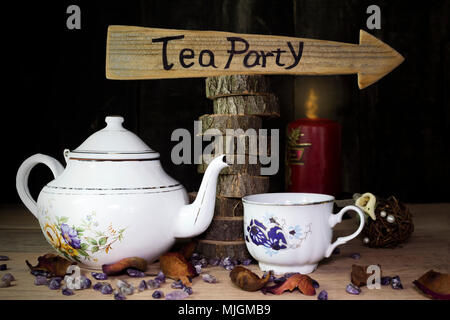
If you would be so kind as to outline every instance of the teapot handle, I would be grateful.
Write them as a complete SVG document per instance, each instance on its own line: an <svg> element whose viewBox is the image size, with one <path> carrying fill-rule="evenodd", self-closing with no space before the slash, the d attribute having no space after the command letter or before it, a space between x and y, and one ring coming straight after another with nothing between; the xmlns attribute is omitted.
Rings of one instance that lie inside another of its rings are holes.
<svg viewBox="0 0 450 320"><path fill-rule="evenodd" d="M20 198L25 205L37 219L37 206L36 202L32 197L29 190L28 185L28 178L32 168L37 164L42 163L48 166L52 172L55 178L61 174L64 170L64 168L59 161L49 156L41 154L35 154L24 161L18 170L16 178L16 187Z"/></svg>

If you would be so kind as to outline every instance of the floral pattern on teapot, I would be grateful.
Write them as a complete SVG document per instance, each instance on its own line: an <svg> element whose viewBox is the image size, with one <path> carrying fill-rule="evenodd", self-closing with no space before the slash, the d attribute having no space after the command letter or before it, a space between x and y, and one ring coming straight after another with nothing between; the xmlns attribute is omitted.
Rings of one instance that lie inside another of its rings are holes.
<svg viewBox="0 0 450 320"><path fill-rule="evenodd" d="M284 219L280 219L271 214L266 214L260 221L256 219L251 219L250 222L246 222L245 233L245 240L258 246L262 246L266 248L266 254L271 255L276 254L281 250L299 248L305 240L309 237L312 232L311 228L312 224L310 223L303 228L299 225L291 226L286 225Z"/></svg>
<svg viewBox="0 0 450 320"><path fill-rule="evenodd" d="M79 226L71 225L67 216L49 216L46 211L44 223L41 227L48 242L60 253L70 260L81 263L82 259L90 261L90 260L97 261L97 259L93 258L93 254L102 252L108 254L113 248L113 244L122 241L126 228L119 229L113 228L111 222L106 230L100 230L98 220L97 222L95 213L88 214L81 222Z"/></svg>

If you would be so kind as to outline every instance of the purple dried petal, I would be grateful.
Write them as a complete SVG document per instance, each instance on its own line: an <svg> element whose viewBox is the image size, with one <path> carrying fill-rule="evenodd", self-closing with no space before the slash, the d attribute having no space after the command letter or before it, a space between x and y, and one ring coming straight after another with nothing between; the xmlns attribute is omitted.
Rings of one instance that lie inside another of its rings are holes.
<svg viewBox="0 0 450 320"><path fill-rule="evenodd" d="M312 280L312 284L315 289L316 287L316 289L320 287L319 283L315 280L314 279L310 279Z"/></svg>
<svg viewBox="0 0 450 320"><path fill-rule="evenodd" d="M10 281L6 281L0 280L0 288L9 287L11 286L11 282Z"/></svg>
<svg viewBox="0 0 450 320"><path fill-rule="evenodd" d="M211 266L218 266L220 263L220 259L218 258L213 258L208 261Z"/></svg>
<svg viewBox="0 0 450 320"><path fill-rule="evenodd" d="M328 300L328 295L327 291L323 290L318 294L317 299L320 300Z"/></svg>
<svg viewBox="0 0 450 320"><path fill-rule="evenodd" d="M391 285L394 290L395 289L403 289L403 287L399 276L398 275L393 277L392 276Z"/></svg>
<svg viewBox="0 0 450 320"><path fill-rule="evenodd" d="M193 291L192 287L185 286L183 289L183 291L189 294L190 295L194 294L193 293Z"/></svg>
<svg viewBox="0 0 450 320"><path fill-rule="evenodd" d="M0 267L0 271L7 270L7 264L1 264Z"/></svg>
<svg viewBox="0 0 450 320"><path fill-rule="evenodd" d="M31 270L30 273L35 276L43 276L47 278L51 277L50 276L50 272L41 270Z"/></svg>
<svg viewBox="0 0 450 320"><path fill-rule="evenodd" d="M138 287L138 291L141 292L147 290L148 288L147 282L144 280L143 280L139 283Z"/></svg>
<svg viewBox="0 0 450 320"><path fill-rule="evenodd" d="M184 285L181 280L176 280L178 281L174 281L171 285L171 288L177 289L181 289L184 288Z"/></svg>
<svg viewBox="0 0 450 320"><path fill-rule="evenodd" d="M200 265L203 268L207 267L208 263L206 259L205 258L201 258L203 259L198 260L196 264L196 265Z"/></svg>
<svg viewBox="0 0 450 320"><path fill-rule="evenodd" d="M34 284L37 285L47 285L48 281L46 277L38 275L38 276L35 277L35 279Z"/></svg>
<svg viewBox="0 0 450 320"><path fill-rule="evenodd" d="M74 294L73 290L70 289L66 287L65 286L62 290L62 294L67 296L74 295Z"/></svg>
<svg viewBox="0 0 450 320"><path fill-rule="evenodd" d="M229 256L224 258L223 258L220 263L220 265L224 267L230 265L234 264L232 262L231 256L230 258Z"/></svg>
<svg viewBox="0 0 450 320"><path fill-rule="evenodd" d="M251 264L252 260L253 259L246 259L242 261L242 265L247 266Z"/></svg>
<svg viewBox="0 0 450 320"><path fill-rule="evenodd" d="M8 282L8 281L10 282L15 280L14 276L10 273L7 273L3 275L1 279L3 281Z"/></svg>
<svg viewBox="0 0 450 320"><path fill-rule="evenodd" d="M201 255L198 253L194 252L191 256L191 259L197 260L201 259Z"/></svg>
<svg viewBox="0 0 450 320"><path fill-rule="evenodd" d="M151 289L156 289L160 287L161 285L161 283L155 279L156 280L148 280L148 288Z"/></svg>
<svg viewBox="0 0 450 320"><path fill-rule="evenodd" d="M161 291L157 290L153 292L152 297L156 299L160 299L160 298L164 297L164 293Z"/></svg>
<svg viewBox="0 0 450 320"><path fill-rule="evenodd" d="M50 290L56 290L60 289L61 285L61 280L59 280L56 278L52 278L49 283L48 285Z"/></svg>
<svg viewBox="0 0 450 320"><path fill-rule="evenodd" d="M97 283L93 286L93 288L94 290L99 291L101 290L105 283L99 282Z"/></svg>
<svg viewBox="0 0 450 320"><path fill-rule="evenodd" d="M337 247L333 250L332 254L340 254L340 249L341 248Z"/></svg>
<svg viewBox="0 0 450 320"><path fill-rule="evenodd" d="M384 276L386 277L381 277L380 281L381 285L386 286L384 285L389 285L391 282L392 278L388 276Z"/></svg>
<svg viewBox="0 0 450 320"><path fill-rule="evenodd" d="M81 289L86 289L90 288L92 283L90 279L85 276L80 276L80 285Z"/></svg>
<svg viewBox="0 0 450 320"><path fill-rule="evenodd" d="M202 280L208 283L217 283L217 281L216 277L213 276L209 274L202 274Z"/></svg>
<svg viewBox="0 0 450 320"><path fill-rule="evenodd" d="M125 295L124 295L119 291L115 291L114 294L114 299L117 300L124 300L126 299Z"/></svg>
<svg viewBox="0 0 450 320"><path fill-rule="evenodd" d="M108 275L105 273L100 273L92 272L91 274L94 279L99 280L104 280L108 279Z"/></svg>
<svg viewBox="0 0 450 320"><path fill-rule="evenodd" d="M353 259L358 260L361 258L361 255L358 253L353 253L349 256Z"/></svg>
<svg viewBox="0 0 450 320"><path fill-rule="evenodd" d="M346 292L350 294L359 295L361 291L359 287L355 286L353 283L349 283L351 284L348 284L346 288Z"/></svg>
<svg viewBox="0 0 450 320"><path fill-rule="evenodd" d="M233 265L227 265L223 267L225 268L225 269L229 271L233 270L235 266Z"/></svg>
<svg viewBox="0 0 450 320"><path fill-rule="evenodd" d="M129 276L132 277L144 277L146 276L145 272L143 272L139 270L131 268L128 268L126 271Z"/></svg>
<svg viewBox="0 0 450 320"><path fill-rule="evenodd" d="M300 274L297 272L289 272L291 273L286 273L285 272L284 277L289 278L294 275L296 274Z"/></svg>
<svg viewBox="0 0 450 320"><path fill-rule="evenodd" d="M8 256L0 255L0 261L8 261L9 259L9 257Z"/></svg>
<svg viewBox="0 0 450 320"><path fill-rule="evenodd" d="M184 291L173 291L169 293L165 296L166 300L181 300L186 298L190 295L186 292Z"/></svg>
<svg viewBox="0 0 450 320"><path fill-rule="evenodd" d="M111 294L113 291L113 289L109 283L103 283L103 284L100 290L102 294Z"/></svg>
<svg viewBox="0 0 450 320"><path fill-rule="evenodd" d="M202 266L199 264L194 266L197 274L200 274L202 271Z"/></svg>
<svg viewBox="0 0 450 320"><path fill-rule="evenodd" d="M155 279L157 281L161 284L161 283L165 283L166 282L166 278L164 273L161 270L157 275Z"/></svg>
<svg viewBox="0 0 450 320"><path fill-rule="evenodd" d="M268 280L275 283L283 283L288 279L284 276L282 276L278 278L274 276L270 276L272 277Z"/></svg>

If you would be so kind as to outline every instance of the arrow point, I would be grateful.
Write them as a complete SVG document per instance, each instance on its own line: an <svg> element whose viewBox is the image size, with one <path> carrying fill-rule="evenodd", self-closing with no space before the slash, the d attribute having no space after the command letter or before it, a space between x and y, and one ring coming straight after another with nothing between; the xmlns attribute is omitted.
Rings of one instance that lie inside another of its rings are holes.
<svg viewBox="0 0 450 320"><path fill-rule="evenodd" d="M362 70L358 72L358 85L360 89L366 88L380 79L389 73L404 61L404 57L395 50L385 43L363 30L360 30L360 47L365 47L364 50L377 51L381 51L383 58L377 60L373 63L367 66L362 66Z"/></svg>

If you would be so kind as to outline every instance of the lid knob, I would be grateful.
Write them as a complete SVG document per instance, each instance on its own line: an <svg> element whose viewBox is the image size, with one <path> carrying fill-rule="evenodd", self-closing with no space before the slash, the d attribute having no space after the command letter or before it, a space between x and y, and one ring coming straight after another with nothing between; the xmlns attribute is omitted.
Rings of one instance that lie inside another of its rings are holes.
<svg viewBox="0 0 450 320"><path fill-rule="evenodd" d="M113 130L120 130L124 129L122 125L123 121L124 123L124 118L120 116L108 116L105 118L105 122L107 123L106 129Z"/></svg>

